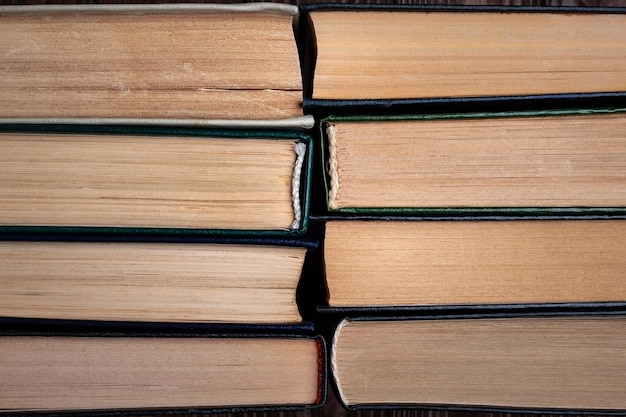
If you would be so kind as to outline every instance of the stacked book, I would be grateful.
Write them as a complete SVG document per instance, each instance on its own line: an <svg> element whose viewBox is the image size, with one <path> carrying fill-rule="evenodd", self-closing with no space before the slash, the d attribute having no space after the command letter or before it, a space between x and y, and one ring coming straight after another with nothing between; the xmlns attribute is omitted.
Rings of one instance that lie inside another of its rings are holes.
<svg viewBox="0 0 626 417"><path fill-rule="evenodd" d="M293 26L297 7L255 4L228 6L202 5L10 6L0 8L0 226L2 234L0 245L0 410L5 413L46 412L116 412L168 410L188 411L246 409L305 408L320 405L324 396L324 344L300 312L295 298L307 253L318 244L307 236L312 143L307 131L314 119L303 114L301 73Z"/></svg>
<svg viewBox="0 0 626 417"><path fill-rule="evenodd" d="M135 414L305 410L301 414L335 415L331 404L323 409L327 379L347 409L425 409L608 414L623 414L626 407L626 24L624 9L315 5L300 7L269 3L0 7L0 361L0 414L46 413Z"/></svg>
<svg viewBox="0 0 626 417"><path fill-rule="evenodd" d="M339 399L350 409L407 408L617 413L626 409L626 112L624 106L626 95L626 16L618 10L373 6L339 5L307 6L305 19L313 38L311 78L304 109L321 118L328 213L319 217L325 220L324 263L329 302L318 311L336 319L330 351L331 376Z"/></svg>

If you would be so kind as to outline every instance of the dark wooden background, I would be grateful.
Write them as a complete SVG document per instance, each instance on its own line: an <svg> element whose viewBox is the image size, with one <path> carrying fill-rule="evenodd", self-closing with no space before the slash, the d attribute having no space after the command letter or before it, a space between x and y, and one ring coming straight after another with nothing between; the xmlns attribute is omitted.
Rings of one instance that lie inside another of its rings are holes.
<svg viewBox="0 0 626 417"><path fill-rule="evenodd" d="M332 384L329 380L327 399L324 407L301 411L223 413L209 414L214 417L532 417L540 417L544 414L506 413L477 412L463 411L447 411L423 409L403 409L383 410L349 411L343 408L337 401L332 388ZM295 4L330 3L350 3L440 5L485 5L508 6L544 6L611 7L626 7L626 0L273 0L277 2ZM101 4L106 3L117 4L140 3L239 3L247 1L229 0L217 0L209 1L191 0L179 1L153 0L12 0L0 0L0 4L7 5L40 4ZM549 414L553 417L562 417L557 414ZM153 417L160 416L157 414L149 414ZM567 417L576 417L572 413Z"/></svg>

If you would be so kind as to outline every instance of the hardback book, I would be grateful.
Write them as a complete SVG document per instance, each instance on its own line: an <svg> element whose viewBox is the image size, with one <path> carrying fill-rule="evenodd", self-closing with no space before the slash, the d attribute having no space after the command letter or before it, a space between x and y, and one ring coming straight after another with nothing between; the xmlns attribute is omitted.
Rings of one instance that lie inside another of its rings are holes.
<svg viewBox="0 0 626 417"><path fill-rule="evenodd" d="M200 413L206 411L300 409L321 406L325 394L324 346L322 338L300 336L190 335L177 336L77 335L36 335L20 334L0 336L0 366L2 370L0 381L0 414L44 413L48 415L79 412L97 415L120 415L154 413Z"/></svg>
<svg viewBox="0 0 626 417"><path fill-rule="evenodd" d="M329 220L326 224L324 247L325 278L328 289L328 306L320 306L320 310L356 316L364 312L391 313L403 311L409 314L438 310L517 309L569 309L573 307L592 308L601 305L613 308L626 305L626 221L622 218L533 218L501 218L394 220Z"/></svg>
<svg viewBox="0 0 626 417"><path fill-rule="evenodd" d="M194 234L234 233L301 234L307 227L310 172L310 137L302 133L282 131L230 130L107 126L47 125L2 125L0 135L0 225L5 230L49 230L76 231L94 229L110 231L172 232Z"/></svg>
<svg viewBox="0 0 626 417"><path fill-rule="evenodd" d="M624 102L626 98L626 71L622 63L626 50L626 16L624 8L511 7L323 4L304 6L302 16L309 26L308 71L304 108L313 114L366 114L374 108L377 112L392 113L418 107L423 110L433 111L451 107L468 109L539 105L552 107L557 103L586 100L590 103Z"/></svg>
<svg viewBox="0 0 626 417"><path fill-rule="evenodd" d="M200 325L209 324L222 328L234 325L249 327L295 325L307 327L300 312L297 297L307 252L316 248L317 242L310 239L227 238L171 239L140 238L133 236L115 238L83 236L79 239L50 236L45 240L38 235L30 236L16 235L13 240L0 240L0 323L17 324L45 324L68 323L74 326L87 322L101 327L111 323L130 328L135 323L149 323L173 327L190 324Z"/></svg>
<svg viewBox="0 0 626 417"><path fill-rule="evenodd" d="M331 352L332 376L336 384L339 399L350 408L417 408L546 413L624 414L626 410L626 355L626 318L622 315L593 315L547 316L477 316L472 318L442 317L423 319L391 320L354 319L341 322L335 333Z"/></svg>
<svg viewBox="0 0 626 417"><path fill-rule="evenodd" d="M530 111L423 115L376 117L329 117L320 123L328 144L326 151L326 182L329 210L344 212L410 213L445 212L539 212L624 211L626 204L626 114L623 109L598 109L594 110Z"/></svg>
<svg viewBox="0 0 626 417"><path fill-rule="evenodd" d="M268 3L249 4L67 5L0 6L0 54L3 58L0 68L0 119L21 122L116 124L160 124L227 126L242 124L294 128L312 127L313 119L302 112L302 80L298 51L294 35L294 23L298 10L296 6Z"/></svg>

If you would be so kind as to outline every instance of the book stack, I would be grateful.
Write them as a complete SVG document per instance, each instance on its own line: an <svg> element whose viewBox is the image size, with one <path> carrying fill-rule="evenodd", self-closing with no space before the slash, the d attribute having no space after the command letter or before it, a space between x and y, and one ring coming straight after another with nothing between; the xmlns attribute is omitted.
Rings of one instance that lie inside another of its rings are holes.
<svg viewBox="0 0 626 417"><path fill-rule="evenodd" d="M338 415L331 401L325 408L327 378L345 409L405 409L624 414L626 407L626 9L351 5L228 4L0 6L0 387L0 414L99 415L242 412Z"/></svg>
<svg viewBox="0 0 626 417"><path fill-rule="evenodd" d="M626 15L615 9L584 9L367 6L343 5L312 5L306 9L306 22L314 39L310 51L313 63L304 109L320 118L328 210L325 214L324 263L329 302L319 312L336 319L329 362L337 396L349 409L414 408L500 411L618 413L626 409L626 217L626 66Z"/></svg>
<svg viewBox="0 0 626 417"><path fill-rule="evenodd" d="M312 142L306 131L314 121L302 112L302 81L293 24L298 8L281 5L180 5L10 6L0 8L0 149L0 325L0 409L2 413L137 412L308 408L320 405L324 396L324 343L298 309L296 294L308 251L316 249L317 242L307 237Z"/></svg>

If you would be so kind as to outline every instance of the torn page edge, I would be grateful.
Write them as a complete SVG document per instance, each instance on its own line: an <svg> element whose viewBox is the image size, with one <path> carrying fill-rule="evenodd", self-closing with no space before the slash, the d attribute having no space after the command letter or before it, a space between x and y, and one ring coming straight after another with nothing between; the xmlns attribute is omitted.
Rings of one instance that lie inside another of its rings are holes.
<svg viewBox="0 0 626 417"><path fill-rule="evenodd" d="M330 209L337 209L336 201L339 187L338 171L336 143L336 127L332 124L328 124L326 128L326 132L328 140L329 157L328 164L329 187L328 194L328 204Z"/></svg>
<svg viewBox="0 0 626 417"><path fill-rule="evenodd" d="M302 220L302 207L300 195L302 172L306 154L306 143L298 142L293 146L296 154L296 159L292 179L292 199L294 216L294 220L290 227L292 229L297 229L300 227Z"/></svg>

